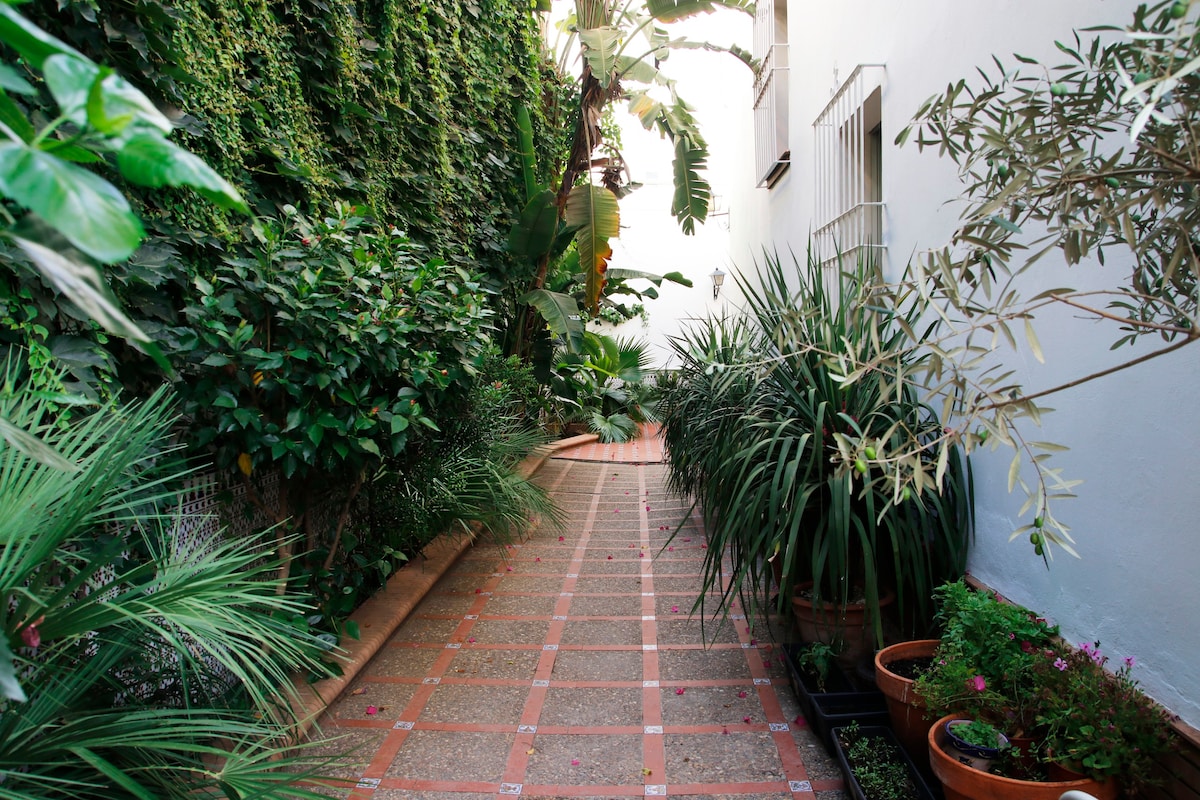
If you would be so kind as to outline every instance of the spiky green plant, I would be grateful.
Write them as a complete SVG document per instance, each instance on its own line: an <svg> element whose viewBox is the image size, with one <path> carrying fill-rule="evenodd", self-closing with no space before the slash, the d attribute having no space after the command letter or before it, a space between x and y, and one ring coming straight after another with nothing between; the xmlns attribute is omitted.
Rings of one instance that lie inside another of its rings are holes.
<svg viewBox="0 0 1200 800"><path fill-rule="evenodd" d="M162 390L143 402L102 407L65 429L47 423L48 398L22 390L19 378L9 367L0 396L0 414L40 436L75 467L68 471L41 464L12 447L0 450L0 688L0 798L320 797L298 784L312 776L311 763L286 753L293 719L289 697L294 670L320 671L321 644L300 627L310 607L303 597L279 592L270 578L278 566L262 548L218 540L182 544L177 536L184 515L172 507L181 466L166 443L174 413Z"/></svg>
<svg viewBox="0 0 1200 800"><path fill-rule="evenodd" d="M970 470L956 449L949 449L940 484L915 467L930 458L942 433L936 414L899 375L921 357L908 333L919 329L922 307L918 301L900 309L872 304L875 270L865 264L826 272L811 253L791 282L778 257L769 257L758 269L757 280L738 280L747 300L746 317L706 322L674 344L683 366L677 383L666 393L666 438L674 488L694 494L701 502L710 539L704 567L705 592L697 606L702 610L709 590L718 589L718 612L727 612L731 599L743 591L757 611L779 580L779 608L785 608L796 584L811 579L814 599L845 603L860 591L874 612L876 640L883 638L877 606L882 589L895 589L903 620L931 617L931 588L963 571L972 521Z"/></svg>

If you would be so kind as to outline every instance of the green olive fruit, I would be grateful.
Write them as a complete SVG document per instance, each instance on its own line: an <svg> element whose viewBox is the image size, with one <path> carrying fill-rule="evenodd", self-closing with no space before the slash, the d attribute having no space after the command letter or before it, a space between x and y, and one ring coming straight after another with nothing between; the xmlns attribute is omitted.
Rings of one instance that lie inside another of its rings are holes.
<svg viewBox="0 0 1200 800"><path fill-rule="evenodd" d="M1041 529L1044 524L1043 518L1039 516L1035 518L1033 523L1035 528Z"/></svg>
<svg viewBox="0 0 1200 800"><path fill-rule="evenodd" d="M857 472L861 474L865 474L868 468L866 462L861 459L857 459L854 464L854 467Z"/></svg>
<svg viewBox="0 0 1200 800"><path fill-rule="evenodd" d="M876 459L876 449L870 446L864 447L864 452L865 456L869 459Z"/></svg>
<svg viewBox="0 0 1200 800"><path fill-rule="evenodd" d="M1172 18L1179 19L1185 16L1188 10L1188 2L1176 2L1171 7L1169 13Z"/></svg>
<svg viewBox="0 0 1200 800"><path fill-rule="evenodd" d="M1133 77L1133 81L1135 85L1139 85L1148 82L1152 77L1149 73L1145 72L1137 72Z"/></svg>
<svg viewBox="0 0 1200 800"><path fill-rule="evenodd" d="M1105 183L1111 188L1115 189L1120 187L1120 182L1117 178L1113 177L1109 177L1105 179Z"/></svg>
<svg viewBox="0 0 1200 800"><path fill-rule="evenodd" d="M1057 97L1065 96L1069 92L1067 85L1062 83L1055 83L1050 86L1050 94Z"/></svg>
<svg viewBox="0 0 1200 800"><path fill-rule="evenodd" d="M998 165L997 172L998 176L1002 179L1004 179L1008 176L1010 172L1010 168L1004 164Z"/></svg>
<svg viewBox="0 0 1200 800"><path fill-rule="evenodd" d="M1035 555L1042 556L1044 552L1042 544L1035 545Z"/></svg>
<svg viewBox="0 0 1200 800"><path fill-rule="evenodd" d="M902 500L906 501L910 500L912 493L909 487L905 486L902 491Z"/></svg>
<svg viewBox="0 0 1200 800"><path fill-rule="evenodd" d="M1029 538L1030 542L1034 545L1040 545L1042 542L1042 535L1035 531L1030 533Z"/></svg>
<svg viewBox="0 0 1200 800"><path fill-rule="evenodd" d="M977 431L977 435L981 444L986 442L989 435L989 431L985 428L979 428Z"/></svg>

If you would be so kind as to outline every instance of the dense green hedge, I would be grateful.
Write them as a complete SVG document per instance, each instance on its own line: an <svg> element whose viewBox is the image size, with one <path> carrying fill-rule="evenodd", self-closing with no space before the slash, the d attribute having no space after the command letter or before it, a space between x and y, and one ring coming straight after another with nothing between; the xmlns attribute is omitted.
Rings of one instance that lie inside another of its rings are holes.
<svg viewBox="0 0 1200 800"><path fill-rule="evenodd" d="M514 116L517 103L537 108L543 91L538 30L527 0L477 0L473 2L350 2L346 0L290 0L268 3L257 0L142 0L132 3L109 0L68 0L27 5L23 12L94 59L118 69L177 117L184 130L177 138L236 184L260 212L273 213L284 203L317 209L338 198L364 202L381 218L443 256L486 257L497 252L510 215L523 198L514 145ZM238 228L204 202L183 193L141 198L161 231L179 228L220 233Z"/></svg>

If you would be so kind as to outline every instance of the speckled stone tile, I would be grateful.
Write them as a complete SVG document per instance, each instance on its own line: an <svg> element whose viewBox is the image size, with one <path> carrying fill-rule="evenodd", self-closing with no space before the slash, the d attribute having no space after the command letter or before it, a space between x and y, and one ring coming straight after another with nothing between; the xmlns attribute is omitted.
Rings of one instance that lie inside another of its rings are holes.
<svg viewBox="0 0 1200 800"><path fill-rule="evenodd" d="M399 777L420 780L453 780L465 782L477 781L500 783L515 734L425 730L411 731L385 774L389 777Z"/></svg>
<svg viewBox="0 0 1200 800"><path fill-rule="evenodd" d="M640 726L643 721L641 688L567 688L551 686L548 690L545 705L538 721L538 725L596 727L609 726Z"/></svg>
<svg viewBox="0 0 1200 800"><path fill-rule="evenodd" d="M449 594L437 592L431 592L419 604L410 617L429 616L456 616L460 617L466 614L478 598L472 594Z"/></svg>
<svg viewBox="0 0 1200 800"><path fill-rule="evenodd" d="M506 576L501 579L495 590L496 592L509 593L532 594L544 593L549 594L557 594L560 590L562 583L562 576L552 577L518 576L506 573Z"/></svg>
<svg viewBox="0 0 1200 800"><path fill-rule="evenodd" d="M597 734L591 735L538 735L534 738L534 754L530 755L524 783L528 784L573 786L612 785L639 786L643 784L642 765L642 736Z"/></svg>
<svg viewBox="0 0 1200 800"><path fill-rule="evenodd" d="M661 557L655 560L653 569L656 576L673 575L682 575L693 576L693 586L700 586L701 579L702 563L695 559L665 559Z"/></svg>
<svg viewBox="0 0 1200 800"><path fill-rule="evenodd" d="M408 790L400 789L380 788L374 790L370 795L371 800L494 800L495 795L491 793L449 792L433 792L425 790Z"/></svg>
<svg viewBox="0 0 1200 800"><path fill-rule="evenodd" d="M332 757L329 764L322 772L333 777L359 777L368 765L388 734L387 730L377 729L341 728L330 722L322 722L319 729L315 728L309 733L309 741L313 743L306 754L317 757Z"/></svg>
<svg viewBox="0 0 1200 800"><path fill-rule="evenodd" d="M489 580L489 576L461 575L446 575L441 578L436 585L436 591L440 592L470 594L474 593L476 589L480 589Z"/></svg>
<svg viewBox="0 0 1200 800"><path fill-rule="evenodd" d="M800 724L790 720L789 726L793 733L793 738L811 780L839 780L842 776L837 760L828 754L824 746L813 731L806 726L801 719Z"/></svg>
<svg viewBox="0 0 1200 800"><path fill-rule="evenodd" d="M487 679L518 680L530 680L535 674L541 650L496 649L471 646L460 649L452 661L446 673L448 677Z"/></svg>
<svg viewBox="0 0 1200 800"><path fill-rule="evenodd" d="M643 654L639 645L636 650L614 650L592 651L564 649L560 648L556 654L551 677L552 681L642 681Z"/></svg>
<svg viewBox="0 0 1200 800"><path fill-rule="evenodd" d="M845 791L837 790L825 790L814 793L814 800L846 800L849 796Z"/></svg>
<svg viewBox="0 0 1200 800"><path fill-rule="evenodd" d="M493 595L487 602L481 612L481 616L511 616L548 617L553 614L558 597L554 596L512 595Z"/></svg>
<svg viewBox="0 0 1200 800"><path fill-rule="evenodd" d="M667 783L698 783L757 782L783 780L784 774L778 751L771 740L770 732L734 732L727 734L669 734L664 737L666 760Z"/></svg>
<svg viewBox="0 0 1200 800"><path fill-rule="evenodd" d="M417 617L408 619L393 635L391 641L397 643L445 643L451 641L452 635L462 620L454 619L433 619Z"/></svg>
<svg viewBox="0 0 1200 800"><path fill-rule="evenodd" d="M764 724L767 720L755 687L747 686L722 686L718 687L698 686L687 687L681 696L676 689L668 687L662 688L661 699L664 725L710 725L745 724L747 716L751 723Z"/></svg>
<svg viewBox="0 0 1200 800"><path fill-rule="evenodd" d="M501 563L502 553L497 552L484 555L478 555L472 556L468 553L461 558L447 571L447 575L452 576L477 575L487 576L496 571L497 565Z"/></svg>
<svg viewBox="0 0 1200 800"><path fill-rule="evenodd" d="M529 694L528 687L466 685L454 683L443 683L437 687L418 718L420 722L489 724L517 724Z"/></svg>
<svg viewBox="0 0 1200 800"><path fill-rule="evenodd" d="M366 667L363 674L372 677L422 677L428 674L429 669L440 654L440 650L436 648L415 647L410 644L396 644L382 647Z"/></svg>
<svg viewBox="0 0 1200 800"><path fill-rule="evenodd" d="M676 620L687 620L691 614L693 606L697 598L696 594L662 594L656 593L655 600L655 613L658 618Z"/></svg>
<svg viewBox="0 0 1200 800"><path fill-rule="evenodd" d="M743 679L749 681L752 677L747 660L746 652L741 649L716 648L679 650L660 647L658 656L660 673L663 680L710 680Z"/></svg>
<svg viewBox="0 0 1200 800"><path fill-rule="evenodd" d="M642 581L640 577L625 576L621 577L585 577L577 578L575 594L605 593L614 594L624 594L641 593Z"/></svg>
<svg viewBox="0 0 1200 800"><path fill-rule="evenodd" d="M641 620L572 620L567 621L561 640L562 645L601 645L642 644Z"/></svg>
<svg viewBox="0 0 1200 800"><path fill-rule="evenodd" d="M539 644L545 641L551 622L538 620L490 620L482 619L477 621L471 629L470 635L480 644Z"/></svg>
<svg viewBox="0 0 1200 800"><path fill-rule="evenodd" d="M642 617L642 598L638 596L610 596L596 595L594 596L577 596L572 599L568 612L570 617L583 616L605 616Z"/></svg>
<svg viewBox="0 0 1200 800"><path fill-rule="evenodd" d="M368 707L373 707L377 710L374 719L396 719L417 691L418 684L383 683L371 681L359 680L331 706L331 713L339 719L352 719L365 720L373 718L366 713ZM362 694L353 694L357 691Z"/></svg>
<svg viewBox="0 0 1200 800"><path fill-rule="evenodd" d="M641 575L643 560L626 558L610 560L585 560L579 569L579 575Z"/></svg>
<svg viewBox="0 0 1200 800"><path fill-rule="evenodd" d="M735 643L739 641L736 631L731 623L727 621L713 623L710 619L704 622L703 632L700 619L695 617L690 619L686 618L679 619L659 619L657 627L658 645L717 643Z"/></svg>

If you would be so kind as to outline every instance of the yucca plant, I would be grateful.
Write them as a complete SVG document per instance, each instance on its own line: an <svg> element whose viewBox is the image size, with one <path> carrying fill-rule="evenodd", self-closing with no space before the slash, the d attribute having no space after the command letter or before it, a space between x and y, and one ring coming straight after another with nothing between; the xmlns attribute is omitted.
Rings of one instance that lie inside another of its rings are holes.
<svg viewBox="0 0 1200 800"><path fill-rule="evenodd" d="M934 586L963 572L972 522L972 490L969 466L956 450L949 450L940 485L912 466L929 459L942 432L935 411L920 401L917 388L903 378L921 357L911 334L919 329L922 309L917 300L900 309L872 301L875 271L865 263L826 272L812 253L791 283L778 257L768 257L757 271L757 280L738 280L748 301L744 318L709 321L674 344L683 366L677 383L666 393L666 437L674 488L694 494L702 505L709 538L700 611L710 590L719 588L717 613L725 613L735 595L744 594L756 612L764 609L778 581L777 611L786 609L796 583L812 581L812 600L845 604L860 593L874 617L876 642L882 641L879 607L880 589L894 589L904 621L931 618L930 595Z"/></svg>
<svg viewBox="0 0 1200 800"><path fill-rule="evenodd" d="M45 465L10 447L0 450L0 689L0 798L321 797L302 783L312 777L312 764L287 752L293 718L288 695L294 670L321 673L321 643L302 628L310 606L302 597L276 591L271 553L244 542L215 540L182 543L177 536L183 516L172 508L181 467L164 443L174 415L162 390L144 402L103 407L64 428L49 423L46 398L21 389L20 376L9 366L0 393L0 414L40 436L74 467L68 471Z"/></svg>

